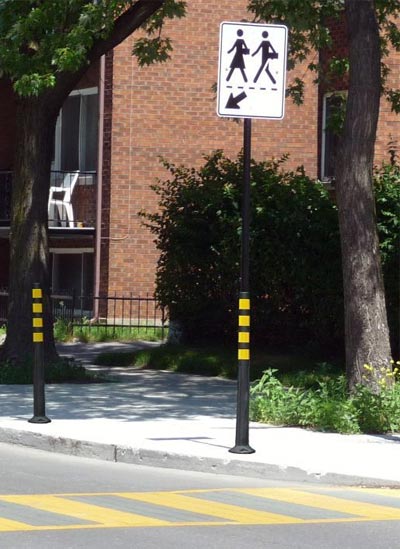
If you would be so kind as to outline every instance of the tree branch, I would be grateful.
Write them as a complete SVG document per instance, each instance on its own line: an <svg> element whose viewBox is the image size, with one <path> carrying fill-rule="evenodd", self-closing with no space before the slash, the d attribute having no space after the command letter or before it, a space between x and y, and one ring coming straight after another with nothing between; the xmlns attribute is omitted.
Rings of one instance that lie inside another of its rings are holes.
<svg viewBox="0 0 400 549"><path fill-rule="evenodd" d="M93 62L118 45L135 31L139 27L164 4L165 0L138 0L135 4L125 11L122 15L117 18L110 36L105 39L100 39L95 42L88 55L89 62Z"/></svg>

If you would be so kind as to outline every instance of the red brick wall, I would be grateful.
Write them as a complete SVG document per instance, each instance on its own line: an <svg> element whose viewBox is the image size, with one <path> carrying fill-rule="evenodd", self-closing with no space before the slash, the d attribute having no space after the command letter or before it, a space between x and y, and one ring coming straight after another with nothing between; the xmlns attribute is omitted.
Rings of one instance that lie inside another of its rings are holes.
<svg viewBox="0 0 400 549"><path fill-rule="evenodd" d="M383 97L380 106L380 114L378 124L377 138L375 150L375 162L378 166L384 161L389 161L388 144L393 139L396 143L399 156L400 156L400 116L391 111L391 104ZM400 89L400 52L392 51L390 57L383 59L390 70L386 85L389 88Z"/></svg>
<svg viewBox="0 0 400 549"><path fill-rule="evenodd" d="M154 273L157 257L152 235L141 224L137 212L142 209L151 210L156 207L156 197L149 187L158 177L165 179L168 175L157 160L160 155L175 163L198 167L202 162L202 156L216 149L224 149L227 155L234 157L242 147L243 135L242 125L216 116L214 94L210 87L217 81L219 26L222 21L239 21L248 17L245 0L211 2L207 0L189 0L187 18L166 25L165 34L172 37L174 48L172 60L164 64L139 69L131 54L133 39L129 39L114 51L112 150L109 285L109 291L153 292L154 286ZM289 168L303 164L310 175L317 176L317 93L310 76L306 76L306 104L299 108L287 101L285 118L281 121L253 120L253 156L259 160L290 153ZM297 74L304 75L304 66L299 68ZM289 83L295 75L288 75Z"/></svg>

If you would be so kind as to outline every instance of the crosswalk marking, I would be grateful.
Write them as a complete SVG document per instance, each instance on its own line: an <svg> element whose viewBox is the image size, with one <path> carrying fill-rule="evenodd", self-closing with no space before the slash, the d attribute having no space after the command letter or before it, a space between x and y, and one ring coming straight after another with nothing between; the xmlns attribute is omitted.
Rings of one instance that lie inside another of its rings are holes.
<svg viewBox="0 0 400 549"><path fill-rule="evenodd" d="M378 520L400 520L400 509L344 499L320 494L313 492L308 492L290 489L276 488L269 489L243 490L243 492L290 503L297 503L321 509L344 512L364 518Z"/></svg>
<svg viewBox="0 0 400 549"><path fill-rule="evenodd" d="M164 526L169 524L168 522L140 515L113 510L113 509L70 500L57 496L53 496L32 495L30 496L1 496L0 500L16 503L22 503L23 505L46 511L89 521L93 521L97 525L106 525L110 527L154 526Z"/></svg>
<svg viewBox="0 0 400 549"><path fill-rule="evenodd" d="M13 495L0 495L0 532L75 529L192 526L299 524L372 521L400 521L400 499L400 494L392 490L308 487L304 488L238 488L141 492L131 492Z"/></svg>
<svg viewBox="0 0 400 549"><path fill-rule="evenodd" d="M280 524L291 523L300 523L304 521L293 517L265 512L258 511L241 507L222 503L210 502L179 494L159 492L157 493L126 494L122 493L118 495L159 505L163 505L206 515L217 516L222 519L243 524L270 524L279 522Z"/></svg>
<svg viewBox="0 0 400 549"><path fill-rule="evenodd" d="M17 521L6 519L4 519L0 517L0 533L2 532L13 531L25 531L33 529L30 525Z"/></svg>

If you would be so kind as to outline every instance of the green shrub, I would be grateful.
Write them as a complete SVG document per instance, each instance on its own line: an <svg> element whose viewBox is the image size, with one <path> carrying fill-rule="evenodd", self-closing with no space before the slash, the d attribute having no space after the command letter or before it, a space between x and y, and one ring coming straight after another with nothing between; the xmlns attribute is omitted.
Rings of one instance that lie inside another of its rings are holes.
<svg viewBox="0 0 400 549"><path fill-rule="evenodd" d="M318 341L322 344L337 342L342 332L342 312L340 251L336 209L323 185L308 178L300 168L297 172L284 171L285 156L279 160L252 163L251 283L252 293L252 334L272 343ZM159 198L160 212L153 214L141 213L154 235L160 254L157 272L157 296L161 304L168 307L171 319L179 321L186 341L232 336L236 328L238 280L239 276L241 220L242 157L232 162L219 151L206 158L204 166L199 171L166 163L172 178L153 187Z"/></svg>
<svg viewBox="0 0 400 549"><path fill-rule="evenodd" d="M375 188L379 236L385 284L385 288L388 317L391 335L393 354L400 357L400 285L399 281L400 263L400 166L396 163L383 166L375 172Z"/></svg>
<svg viewBox="0 0 400 549"><path fill-rule="evenodd" d="M261 379L251 387L250 415L252 420L281 425L299 426L344 433L377 433L398 432L400 428L400 383L395 383L391 386L382 387L380 394L375 394L363 385L358 386L352 395L347 393L345 377L341 375L335 378L323 380L318 383L318 387L305 389L303 387L285 386L276 377L276 370L267 370Z"/></svg>
<svg viewBox="0 0 400 549"><path fill-rule="evenodd" d="M252 336L269 344L317 344L321 348L341 349L343 342L343 304L341 258L337 210L324 185L307 177L301 167L296 171L285 171L285 156L278 160L259 162L252 161L251 182L251 252ZM241 201L243 176L241 155L235 160L227 159L220 150L205 158L204 166L197 170L163 162L170 173L170 178L152 187L159 197L160 212L153 214L141 212L144 221L153 233L160 255L157 271L157 295L160 302L169 309L170 318L180 324L184 340L191 342L234 335L236 328L238 282L240 266ZM400 168L395 165L384 165L375 172L376 182L377 212L393 349L400 349L400 343L395 341L400 331L398 310L400 301L398 279L400 255Z"/></svg>

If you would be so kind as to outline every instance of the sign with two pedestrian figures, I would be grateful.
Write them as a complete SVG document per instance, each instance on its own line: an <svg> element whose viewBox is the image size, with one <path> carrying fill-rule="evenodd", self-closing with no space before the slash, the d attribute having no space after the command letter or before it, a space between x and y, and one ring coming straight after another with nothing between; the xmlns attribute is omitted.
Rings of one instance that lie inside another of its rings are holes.
<svg viewBox="0 0 400 549"><path fill-rule="evenodd" d="M219 116L246 118L256 118L283 119L284 112L287 48L287 27L280 25L222 22L220 29L220 41L217 112Z"/></svg>

